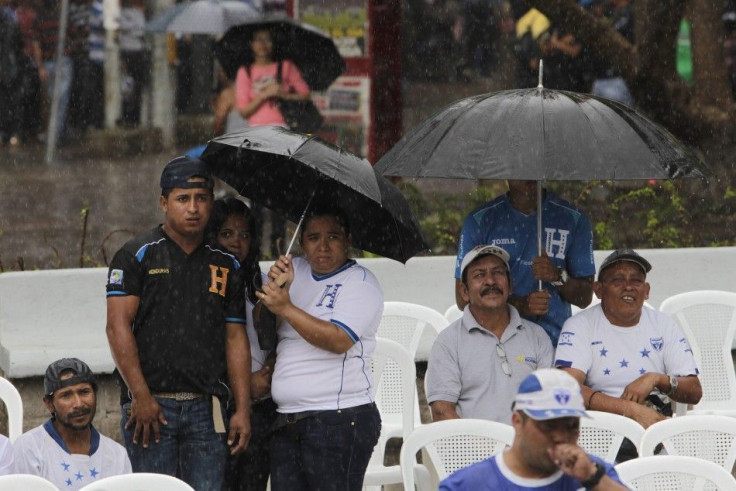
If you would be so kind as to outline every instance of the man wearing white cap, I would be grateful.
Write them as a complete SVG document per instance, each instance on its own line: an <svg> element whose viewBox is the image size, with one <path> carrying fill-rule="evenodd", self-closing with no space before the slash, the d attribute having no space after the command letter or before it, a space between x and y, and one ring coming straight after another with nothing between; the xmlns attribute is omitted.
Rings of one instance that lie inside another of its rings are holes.
<svg viewBox="0 0 736 491"><path fill-rule="evenodd" d="M576 490L581 488L600 491L627 489L621 482L612 466L596 457L588 455L577 443L580 417L589 417L584 408L581 390L575 379L563 371L554 369L541 369L534 372L523 380L515 397L512 420L515 431L514 444L503 453L459 470L440 483L440 491L529 490Z"/></svg>
<svg viewBox="0 0 736 491"><path fill-rule="evenodd" d="M466 303L462 318L454 322L439 334L431 350L426 377L427 397L434 421L458 418L473 418L493 420L507 424L511 423L510 404L521 381L535 369L552 367L553 349L550 339L541 326L521 318L517 309L507 302L512 288L508 253L500 247L489 245L480 245L468 252L462 261L461 292Z"/></svg>
<svg viewBox="0 0 736 491"><path fill-rule="evenodd" d="M601 300L600 304L587 309L569 319L564 325L557 348L555 365L570 373L581 385L587 409L621 414L630 417L646 427L672 414L670 400L691 404L698 403L703 393L692 351L682 330L668 315L642 305L649 296L650 285L646 281L646 275L651 269L651 264L633 249L618 249L608 256L600 266L598 278L594 285L594 292Z"/></svg>

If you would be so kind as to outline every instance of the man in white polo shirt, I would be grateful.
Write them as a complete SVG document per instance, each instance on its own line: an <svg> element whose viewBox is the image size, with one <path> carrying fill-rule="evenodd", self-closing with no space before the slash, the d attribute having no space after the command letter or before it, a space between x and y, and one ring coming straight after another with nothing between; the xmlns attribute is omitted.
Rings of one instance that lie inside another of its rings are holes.
<svg viewBox="0 0 736 491"><path fill-rule="evenodd" d="M521 381L536 369L552 367L553 349L549 336L539 325L521 318L517 309L507 302L512 289L508 253L500 247L480 244L466 254L461 265L461 294L466 304L462 318L454 322L440 333L431 350L426 378L427 397L434 421L459 418L471 418L486 419L511 424L511 404Z"/></svg>

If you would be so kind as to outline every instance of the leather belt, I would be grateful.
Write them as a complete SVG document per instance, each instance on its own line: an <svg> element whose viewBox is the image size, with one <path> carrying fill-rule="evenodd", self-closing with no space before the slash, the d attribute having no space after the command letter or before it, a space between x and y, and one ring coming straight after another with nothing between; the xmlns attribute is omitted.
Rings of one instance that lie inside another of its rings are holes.
<svg viewBox="0 0 736 491"><path fill-rule="evenodd" d="M158 392L151 394L155 397L170 399L177 401L189 401L197 399L204 396L204 394L191 392Z"/></svg>

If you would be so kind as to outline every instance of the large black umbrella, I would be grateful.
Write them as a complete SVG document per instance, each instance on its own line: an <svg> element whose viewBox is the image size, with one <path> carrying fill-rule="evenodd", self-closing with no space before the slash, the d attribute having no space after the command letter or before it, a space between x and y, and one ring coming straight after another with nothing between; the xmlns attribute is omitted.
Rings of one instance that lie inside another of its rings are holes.
<svg viewBox="0 0 736 491"><path fill-rule="evenodd" d="M513 179L537 181L538 250L542 253L542 182L546 180L600 180L667 179L682 177L705 178L707 171L698 156L669 132L633 109L618 102L590 95L542 88L541 84L535 88L502 91L465 98L446 107L414 128L377 162L375 171L388 176L470 179Z"/></svg>
<svg viewBox="0 0 736 491"><path fill-rule="evenodd" d="M332 205L342 210L348 217L355 247L386 257L405 262L419 251L428 249L419 225L408 204L398 189L377 173L366 160L322 140L318 137L305 135L274 126L258 126L221 136L209 142L201 158L210 165L214 174L244 196L281 214L295 222L299 222L308 206Z"/></svg>
<svg viewBox="0 0 736 491"><path fill-rule="evenodd" d="M473 179L580 180L668 179L679 177L705 177L706 171L698 156L666 130L626 105L607 99L579 93L538 88L494 92L466 98L449 105L410 131L376 165L376 171L389 176Z"/></svg>
<svg viewBox="0 0 736 491"><path fill-rule="evenodd" d="M333 41L326 33L311 25L297 21L291 18L280 16L251 21L231 28L225 34L215 45L215 54L229 77L234 78L239 67L250 65L253 61L253 53L250 46L253 32L265 28L269 29L273 37L274 45L274 59L279 60L289 59L298 67L305 81L312 90L320 91L324 90L345 71L346 65Z"/></svg>

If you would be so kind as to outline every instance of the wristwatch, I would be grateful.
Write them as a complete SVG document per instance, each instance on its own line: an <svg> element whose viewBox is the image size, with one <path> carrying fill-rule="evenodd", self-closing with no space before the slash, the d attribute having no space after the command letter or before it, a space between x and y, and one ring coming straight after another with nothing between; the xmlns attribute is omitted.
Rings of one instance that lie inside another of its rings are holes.
<svg viewBox="0 0 736 491"><path fill-rule="evenodd" d="M558 271L560 271L559 279L555 281L551 282L552 285L558 287L563 286L567 283L568 279L568 274L566 270L567 269L562 268Z"/></svg>
<svg viewBox="0 0 736 491"><path fill-rule="evenodd" d="M606 473L606 469L604 465L600 464L599 462L595 462L596 469L595 473L586 480L581 482L582 486L586 489L590 489L594 487L599 484L599 483Z"/></svg>
<svg viewBox="0 0 736 491"><path fill-rule="evenodd" d="M665 394L666 396L671 397L676 391L678 387L679 382L677 377L673 375L669 376L670 389Z"/></svg>

